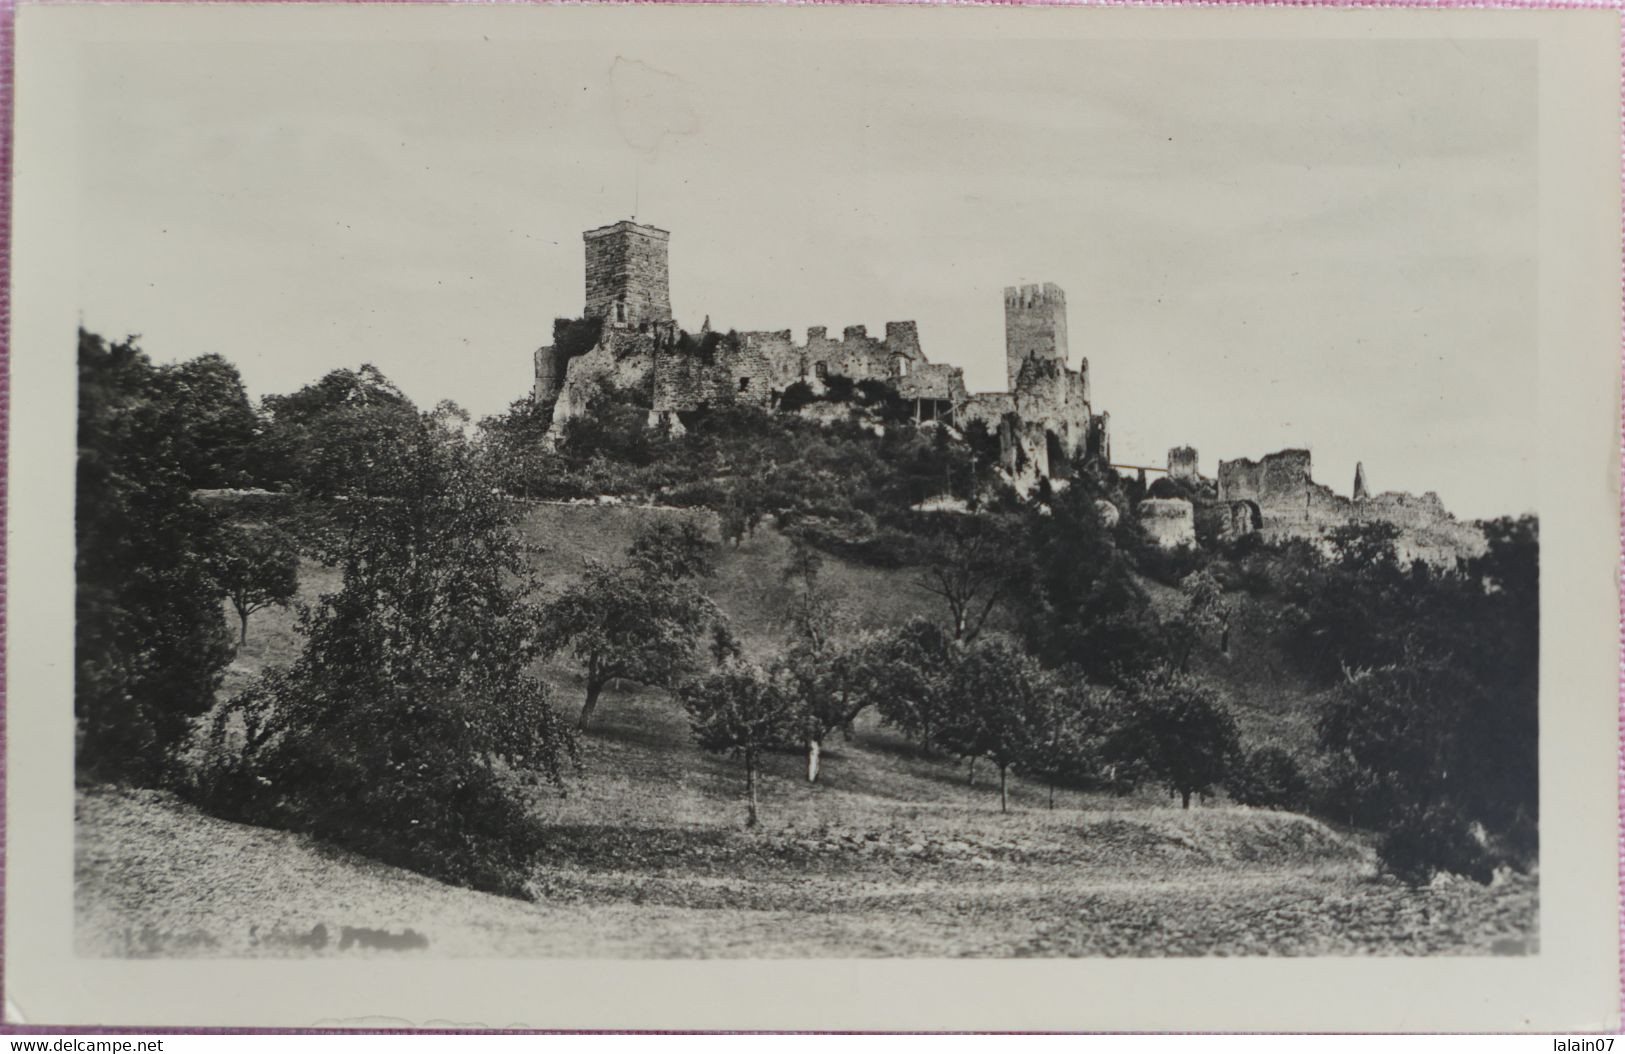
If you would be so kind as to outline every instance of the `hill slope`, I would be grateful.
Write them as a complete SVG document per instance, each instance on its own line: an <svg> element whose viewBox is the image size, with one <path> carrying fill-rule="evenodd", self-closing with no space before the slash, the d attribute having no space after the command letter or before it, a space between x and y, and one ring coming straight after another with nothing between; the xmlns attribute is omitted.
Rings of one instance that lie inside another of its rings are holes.
<svg viewBox="0 0 1625 1054"><path fill-rule="evenodd" d="M1417 894L1375 875L1370 850L1359 840L1301 816L1210 806L1182 812L1157 792L1122 799L1060 791L1051 810L1046 788L1012 779L1012 813L1001 814L987 767L970 783L965 765L926 755L864 714L851 737L828 743L819 784L806 783L799 755L770 755L761 784L762 828L743 829L742 768L694 746L681 708L663 691L622 684L607 691L565 795L539 794L534 805L554 830L527 903L450 887L294 835L219 821L161 793L82 789L77 819L77 946L81 955L187 956L425 955L444 956L954 956L1522 952L1534 950L1536 893L1532 878L1486 889L1448 880ZM549 588L558 588L590 559L617 560L642 522L673 511L619 507L537 506L524 522ZM752 652L767 656L779 638L788 540L768 529L724 556L712 592ZM875 626L934 611L908 572L873 571L828 558L824 579L845 596L856 624ZM300 644L291 611L258 613L226 686L240 685L265 664L290 660ZM580 680L566 667L543 671L567 713L580 703ZM337 586L333 572L307 563L301 581L306 600ZM1285 693L1254 708L1262 728L1275 707L1290 709Z"/></svg>

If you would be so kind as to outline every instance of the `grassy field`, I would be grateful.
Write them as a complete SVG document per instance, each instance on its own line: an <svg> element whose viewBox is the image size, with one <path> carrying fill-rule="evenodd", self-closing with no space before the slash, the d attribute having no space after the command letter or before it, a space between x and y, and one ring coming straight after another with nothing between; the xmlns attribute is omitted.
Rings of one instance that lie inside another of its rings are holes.
<svg viewBox="0 0 1625 1054"><path fill-rule="evenodd" d="M694 747L680 709L665 692L623 684L606 691L595 727L582 741L583 769L563 794L541 794L534 805L554 830L527 902L457 889L289 834L218 821L162 793L83 787L79 796L76 882L77 944L83 955L219 956L376 955L665 957L1520 954L1536 951L1537 899L1534 879L1512 878L1488 888L1448 879L1418 892L1378 876L1366 840L1303 817L1212 805L1181 811L1158 793L1118 799L1061 791L1051 809L1046 788L1013 779L1010 814L1001 814L991 770L969 782L964 764L925 756L865 714L851 739L828 743L819 784L805 783L799 754L770 755L760 790L763 825L745 830L742 768ZM579 572L585 558L615 559L643 519L670 511L541 506L526 524L550 587ZM765 655L777 639L786 541L770 530L725 555L713 592L751 650ZM907 572L879 573L830 560L825 579L846 597L858 624L881 625L931 608ZM291 611L258 614L226 684L228 691L299 647ZM1245 720L1259 727L1292 706L1290 679L1282 678ZM583 691L571 670L545 670L560 706L573 712ZM307 565L301 587L308 598L336 585L332 572Z"/></svg>

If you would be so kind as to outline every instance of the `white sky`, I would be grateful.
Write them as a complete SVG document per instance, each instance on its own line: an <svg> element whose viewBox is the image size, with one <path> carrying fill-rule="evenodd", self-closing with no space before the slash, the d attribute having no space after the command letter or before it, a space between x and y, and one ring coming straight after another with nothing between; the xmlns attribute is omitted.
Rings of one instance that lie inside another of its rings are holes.
<svg viewBox="0 0 1625 1054"><path fill-rule="evenodd" d="M972 390L1003 387L1002 286L1052 280L1068 292L1072 358L1089 357L1096 408L1111 411L1116 460L1161 465L1170 445L1195 444L1208 475L1220 460L1307 445L1318 479L1347 494L1359 458L1373 489L1435 490L1461 516L1533 510L1537 479L1526 433L1536 380L1536 54L1533 44L1489 41L1260 42L856 41L840 46L573 41L550 44L124 44L103 49L84 77L80 232L84 325L112 337L134 332L160 361L218 351L239 364L253 395L292 390L333 368L373 362L425 407L447 397L484 416L529 392L532 349L549 339L552 318L580 312L583 229L636 215L671 231L672 300L685 327L792 329L916 319L928 357L964 366Z"/></svg>

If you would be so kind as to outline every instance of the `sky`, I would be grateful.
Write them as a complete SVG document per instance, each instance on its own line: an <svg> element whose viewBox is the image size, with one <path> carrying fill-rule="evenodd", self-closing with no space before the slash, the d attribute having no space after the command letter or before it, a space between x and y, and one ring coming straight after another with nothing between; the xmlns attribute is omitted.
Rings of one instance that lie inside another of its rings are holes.
<svg viewBox="0 0 1625 1054"><path fill-rule="evenodd" d="M82 324L109 337L135 333L159 362L216 351L237 363L253 396L294 390L334 368L374 363L424 407L450 398L479 418L529 393L532 351L582 305L582 231L631 216L670 230L672 307L685 328L792 329L915 320L928 358L963 366L972 391L1004 387L1002 287L1049 280L1067 292L1072 363L1088 358L1096 411L1111 412L1115 461L1161 466L1170 446L1194 445L1209 476L1221 460L1307 446L1318 480L1348 494L1358 459L1373 490L1436 491L1456 514L1473 518L1534 510L1538 482L1525 431L1536 388L1536 48L1521 41L936 39L809 42L770 35L751 41L600 39L455 42L125 42L99 50L82 75L78 210Z"/></svg>

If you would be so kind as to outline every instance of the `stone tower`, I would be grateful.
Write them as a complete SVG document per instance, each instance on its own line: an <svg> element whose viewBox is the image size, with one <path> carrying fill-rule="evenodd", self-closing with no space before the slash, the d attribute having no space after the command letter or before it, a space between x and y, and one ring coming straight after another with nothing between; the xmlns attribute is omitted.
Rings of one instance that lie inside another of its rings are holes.
<svg viewBox="0 0 1625 1054"><path fill-rule="evenodd" d="M645 323L670 321L672 317L669 288L668 253L669 231L628 220L584 232L585 254L585 316L602 318L612 326L637 327Z"/></svg>
<svg viewBox="0 0 1625 1054"><path fill-rule="evenodd" d="M1199 480L1198 453L1195 448L1188 446L1171 448L1168 452L1167 459L1168 476L1172 479L1193 482Z"/></svg>
<svg viewBox="0 0 1625 1054"><path fill-rule="evenodd" d="M1369 493L1362 462L1357 462L1353 490L1353 501L1363 501L1369 499Z"/></svg>
<svg viewBox="0 0 1625 1054"><path fill-rule="evenodd" d="M1006 288L1004 292L1007 357L1007 379L1010 391L1015 391L1023 363L1030 358L1055 360L1064 367L1068 358L1067 323L1064 291L1052 283Z"/></svg>

